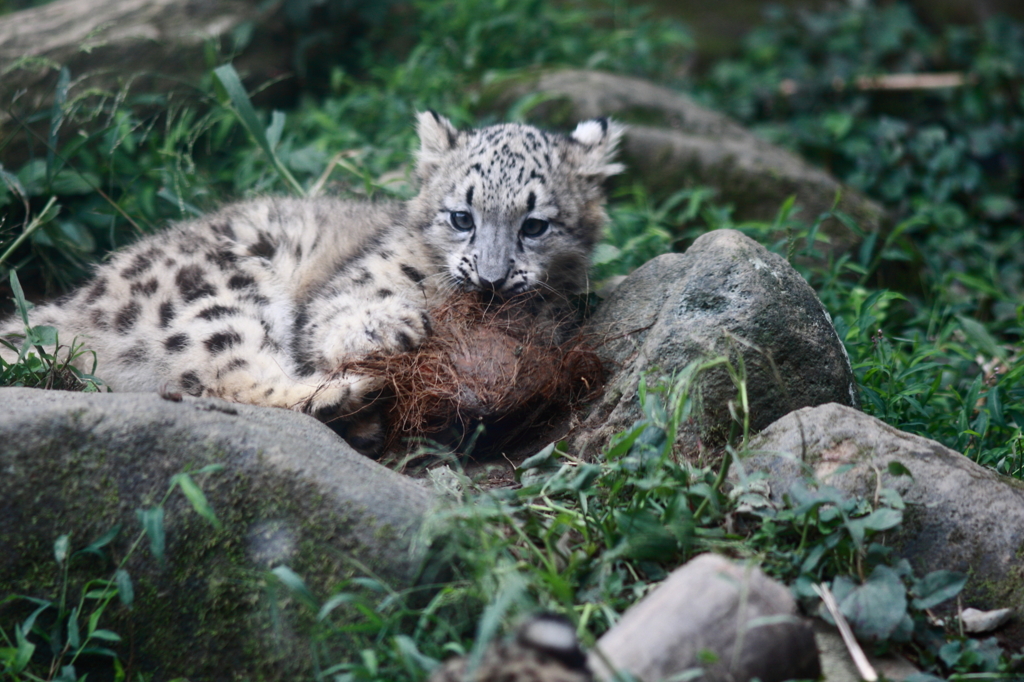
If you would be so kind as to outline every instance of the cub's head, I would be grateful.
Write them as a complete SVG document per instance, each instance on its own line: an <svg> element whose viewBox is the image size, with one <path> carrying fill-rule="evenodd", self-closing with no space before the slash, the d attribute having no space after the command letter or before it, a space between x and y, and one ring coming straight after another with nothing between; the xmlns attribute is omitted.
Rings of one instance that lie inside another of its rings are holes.
<svg viewBox="0 0 1024 682"><path fill-rule="evenodd" d="M602 180L624 168L612 160L624 127L605 119L582 121L570 135L548 133L527 125L505 124L459 132L448 120L432 112L418 114L420 145L417 168L422 190L412 204L413 218L445 261L447 273L457 285L469 290L487 290L506 297L533 290L560 295L577 292L585 286L591 252L606 218L603 207Z"/></svg>

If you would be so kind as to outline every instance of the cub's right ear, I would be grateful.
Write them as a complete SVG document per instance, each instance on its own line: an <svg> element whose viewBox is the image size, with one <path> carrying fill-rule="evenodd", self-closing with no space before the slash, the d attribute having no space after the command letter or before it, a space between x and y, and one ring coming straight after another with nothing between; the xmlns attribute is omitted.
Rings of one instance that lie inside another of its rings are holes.
<svg viewBox="0 0 1024 682"><path fill-rule="evenodd" d="M445 155L449 153L456 146L460 132L451 123L448 119L431 110L417 113L417 130L420 140L420 148L417 155L417 173L421 179L427 179L436 169Z"/></svg>
<svg viewBox="0 0 1024 682"><path fill-rule="evenodd" d="M601 179L621 172L626 168L622 164L613 162L620 142L626 130L625 126L606 117L580 122L569 138L578 144L578 171L581 175Z"/></svg>

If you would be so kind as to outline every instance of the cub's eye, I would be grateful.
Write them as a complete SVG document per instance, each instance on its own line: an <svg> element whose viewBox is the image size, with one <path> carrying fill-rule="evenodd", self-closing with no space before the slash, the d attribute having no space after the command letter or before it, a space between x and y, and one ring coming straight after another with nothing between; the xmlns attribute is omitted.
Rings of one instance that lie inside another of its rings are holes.
<svg viewBox="0 0 1024 682"><path fill-rule="evenodd" d="M533 238L538 237L548 230L549 225L549 221L533 218L525 220L521 228L522 235Z"/></svg>
<svg viewBox="0 0 1024 682"><path fill-rule="evenodd" d="M472 230L474 227L474 221L471 213L464 211L452 211L450 214L450 221L453 228L459 231L466 232Z"/></svg>

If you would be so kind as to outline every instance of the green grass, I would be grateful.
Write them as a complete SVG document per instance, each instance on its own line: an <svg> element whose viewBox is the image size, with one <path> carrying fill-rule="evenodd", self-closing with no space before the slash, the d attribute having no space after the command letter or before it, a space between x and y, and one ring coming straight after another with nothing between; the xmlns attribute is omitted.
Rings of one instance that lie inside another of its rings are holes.
<svg viewBox="0 0 1024 682"><path fill-rule="evenodd" d="M681 250L707 229L737 228L793 261L829 310L851 357L863 408L893 426L934 439L1001 473L1024 479L1024 238L1019 228L1024 204L1024 28L1009 21L937 30L924 26L902 4L812 14L771 16L748 37L743 53L684 83L701 98L810 158L884 204L895 220L887 234L863 234L860 250L837 258L815 239L821 221L835 217L860 230L843 215L808 216L784 201L774 222L740 222L704 187L682 188L670 196L654 196L639 186L620 188L610 202L611 225L594 258L597 282L626 273L660 252ZM684 465L669 454L673 430L691 409L686 378L649 378L644 419L616 439L596 464L582 461L560 446L546 449L520 467L518 488L484 491L462 477L461 490L430 523L458 574L430 593L403 593L368 577L315 596L284 566L272 578L319 614L313 638L321 680L422 680L437 660L484 645L522 614L541 607L568 614L588 645L674 567L699 552L711 550L756 561L817 609L812 583L828 581L839 598L860 599L877 590L903 597L870 610L878 617L853 623L860 633L876 633L880 647L899 646L936 675L981 674L973 679L1007 679L1014 661L992 642L930 631L923 611L955 595L961 584L955 575L918 576L874 539L903 518L900 495L888 490L875 503L841 498L828 488L794 488L784 508L739 505L759 501L756 478L727 493L721 485L723 471ZM691 48L686 30L618 2L574 3L416 0L414 27L377 17L368 37L330 68L329 91L287 112L255 111L216 58L190 106L131 91L68 96L69 73L57 87L52 110L33 114L50 128L49 139L33 141L38 155L15 167L0 166L0 275L18 292L16 272L31 292L66 290L107 252L173 220L193 217L229 199L268 192L408 196L414 110L433 107L463 125L487 124L502 112L479 113L481 87L498 74L543 66L594 67L678 84ZM888 93L856 89L858 75L956 70L968 76L968 86L946 91ZM25 362L0 366L0 384L49 385L65 363L31 349L50 340L51 329L26 329ZM0 657L8 672L25 650L13 625L0 624L10 640ZM352 660L332 660L339 642L363 652ZM786 79L798 85L795 96L779 92ZM49 678L24 666L19 679ZM733 369L739 392L743 370ZM729 457L743 457L741 441ZM73 377L97 388L90 376Z"/></svg>

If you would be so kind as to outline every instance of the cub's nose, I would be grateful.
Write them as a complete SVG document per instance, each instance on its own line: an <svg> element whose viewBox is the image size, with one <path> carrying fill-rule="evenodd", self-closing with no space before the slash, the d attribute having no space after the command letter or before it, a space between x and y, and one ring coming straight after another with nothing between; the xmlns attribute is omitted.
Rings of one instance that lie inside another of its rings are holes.
<svg viewBox="0 0 1024 682"><path fill-rule="evenodd" d="M489 280L482 276L478 276L478 279L481 289L488 290L494 292L499 292L505 284L507 280L507 275L494 280Z"/></svg>

